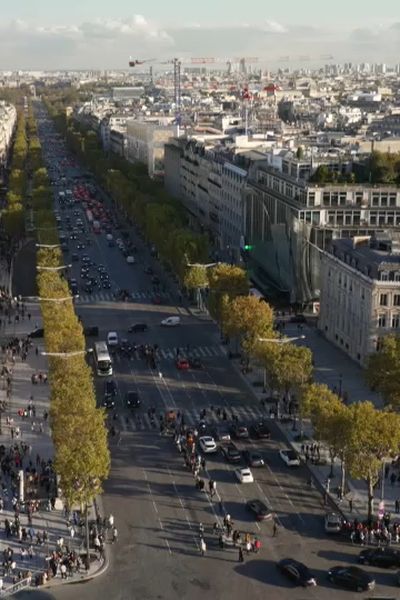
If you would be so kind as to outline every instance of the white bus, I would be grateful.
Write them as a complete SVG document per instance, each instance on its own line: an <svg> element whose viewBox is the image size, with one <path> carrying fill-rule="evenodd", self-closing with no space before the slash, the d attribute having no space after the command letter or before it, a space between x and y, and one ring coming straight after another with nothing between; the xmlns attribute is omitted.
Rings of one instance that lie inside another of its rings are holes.
<svg viewBox="0 0 400 600"><path fill-rule="evenodd" d="M95 342L94 347L94 358L96 367L96 371L98 375L103 376L109 376L113 374L112 362L111 359L106 342L104 340L99 342Z"/></svg>

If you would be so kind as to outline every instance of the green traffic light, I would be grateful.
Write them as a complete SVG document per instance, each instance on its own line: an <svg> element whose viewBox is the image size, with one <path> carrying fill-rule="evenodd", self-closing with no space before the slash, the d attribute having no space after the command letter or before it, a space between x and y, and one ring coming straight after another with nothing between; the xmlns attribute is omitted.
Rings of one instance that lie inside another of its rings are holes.
<svg viewBox="0 0 400 600"><path fill-rule="evenodd" d="M252 250L253 249L253 245L245 245L244 248L246 251Z"/></svg>

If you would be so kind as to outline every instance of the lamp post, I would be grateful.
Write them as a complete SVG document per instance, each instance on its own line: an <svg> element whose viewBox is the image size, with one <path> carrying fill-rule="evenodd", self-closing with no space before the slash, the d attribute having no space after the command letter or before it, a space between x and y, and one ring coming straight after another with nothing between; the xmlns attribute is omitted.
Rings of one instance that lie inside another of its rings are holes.
<svg viewBox="0 0 400 600"><path fill-rule="evenodd" d="M339 375L339 398L342 398L342 388L343 376L341 372Z"/></svg>
<svg viewBox="0 0 400 600"><path fill-rule="evenodd" d="M66 358L66 359L82 355L93 352L93 349L87 349L85 350L81 350L66 352L49 352L43 351L39 353L43 356L58 358Z"/></svg>
<svg viewBox="0 0 400 600"><path fill-rule="evenodd" d="M72 264L66 264L68 265L64 265L56 267L50 267L37 265L37 270L42 271L50 271L50 272L54 271L54 272L70 268L72 268Z"/></svg>
<svg viewBox="0 0 400 600"><path fill-rule="evenodd" d="M31 296L23 297L24 302L25 301L32 302L47 302L60 303L68 301L73 301L73 299L78 298L80 294L75 294L77 295L63 297L59 298L48 298L37 296Z"/></svg>
<svg viewBox="0 0 400 600"><path fill-rule="evenodd" d="M300 336L291 337L269 338L258 338L258 341L263 343L282 344L286 344L295 341L305 339L305 334ZM280 398L278 398L277 405L277 419L279 419L280 413ZM264 368L264 391L266 391L266 376L267 372L266 368ZM296 431L296 419L294 415L293 430Z"/></svg>

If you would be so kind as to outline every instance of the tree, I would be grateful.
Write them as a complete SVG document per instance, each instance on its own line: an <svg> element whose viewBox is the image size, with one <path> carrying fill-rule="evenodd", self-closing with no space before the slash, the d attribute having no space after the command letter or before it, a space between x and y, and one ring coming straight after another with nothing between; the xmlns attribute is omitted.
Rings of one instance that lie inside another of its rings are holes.
<svg viewBox="0 0 400 600"><path fill-rule="evenodd" d="M363 402L350 405L349 409L351 413L350 420L352 424L349 439L349 443L346 453L346 461L350 475L355 478L364 480L367 486L368 494L368 519L371 520L373 515L374 489L380 478L384 459L399 455L400 449L400 415L395 413L377 410L371 402Z"/></svg>
<svg viewBox="0 0 400 600"><path fill-rule="evenodd" d="M396 410L400 407L400 337L396 336L386 336L383 340L380 349L369 357L366 370L366 378L370 387L380 392L384 400L385 404Z"/></svg>
<svg viewBox="0 0 400 600"><path fill-rule="evenodd" d="M239 340L242 348L247 355L253 355L256 347L260 344L259 338L275 338L273 318L273 312L270 306L266 303L253 296L239 296L228 302L223 310L222 321L222 329L225 336L232 338L237 337Z"/></svg>
<svg viewBox="0 0 400 600"><path fill-rule="evenodd" d="M223 309L223 305L234 298L239 295L248 295L249 289L249 285L246 272L242 268L235 266L222 263L207 270L209 282L209 309L212 315L218 322L222 323Z"/></svg>

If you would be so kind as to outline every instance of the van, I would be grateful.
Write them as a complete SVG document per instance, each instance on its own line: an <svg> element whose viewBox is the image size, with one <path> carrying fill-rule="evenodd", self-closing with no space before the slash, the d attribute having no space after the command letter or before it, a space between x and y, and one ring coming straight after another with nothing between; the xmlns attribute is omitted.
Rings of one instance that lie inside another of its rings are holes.
<svg viewBox="0 0 400 600"><path fill-rule="evenodd" d="M167 326L171 327L173 326L177 326L180 324L181 320L179 316L171 316L161 321L161 325L163 326Z"/></svg>

